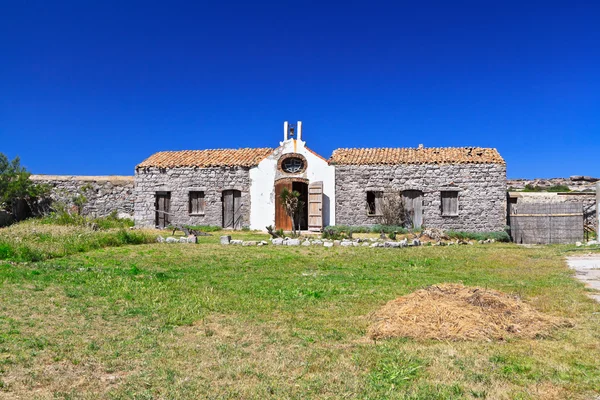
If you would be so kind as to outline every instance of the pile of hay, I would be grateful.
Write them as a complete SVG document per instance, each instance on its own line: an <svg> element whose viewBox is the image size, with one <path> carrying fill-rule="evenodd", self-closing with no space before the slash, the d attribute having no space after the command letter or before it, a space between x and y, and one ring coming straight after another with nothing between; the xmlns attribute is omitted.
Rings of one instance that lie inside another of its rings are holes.
<svg viewBox="0 0 600 400"><path fill-rule="evenodd" d="M474 287L468 287L458 284L440 284L423 289L389 302L382 308L370 316L372 323L367 334L373 340L395 337L407 337L419 339L456 340L502 340L508 338L534 338L547 335L551 329L561 326L573 326L568 320L542 314L516 297L493 290Z"/></svg>

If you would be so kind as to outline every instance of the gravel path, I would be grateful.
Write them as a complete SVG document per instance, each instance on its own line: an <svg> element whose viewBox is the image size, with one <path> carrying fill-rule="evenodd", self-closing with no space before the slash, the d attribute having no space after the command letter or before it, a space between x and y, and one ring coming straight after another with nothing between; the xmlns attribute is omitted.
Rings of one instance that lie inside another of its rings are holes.
<svg viewBox="0 0 600 400"><path fill-rule="evenodd" d="M586 284L587 287L592 288L598 291L598 293L593 293L589 295L600 303L600 255L595 255L577 256L567 257L567 262L570 268L574 269L576 273L575 277Z"/></svg>

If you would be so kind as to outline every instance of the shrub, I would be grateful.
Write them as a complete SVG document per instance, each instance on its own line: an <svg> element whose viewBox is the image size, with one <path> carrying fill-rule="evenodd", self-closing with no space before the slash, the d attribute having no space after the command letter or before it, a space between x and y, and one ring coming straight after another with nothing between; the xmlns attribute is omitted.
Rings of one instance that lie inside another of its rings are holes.
<svg viewBox="0 0 600 400"><path fill-rule="evenodd" d="M204 232L212 232L219 231L223 229L221 226L213 225L186 225L185 228L192 230L194 230Z"/></svg>
<svg viewBox="0 0 600 400"><path fill-rule="evenodd" d="M35 215L42 212L45 204L43 200L48 197L50 190L50 186L45 184L37 184L30 179L30 174L25 168L21 166L19 156L11 161L2 153L0 153L0 208L10 212L14 218L19 219L27 217L26 209L22 207L25 203L31 212Z"/></svg>
<svg viewBox="0 0 600 400"><path fill-rule="evenodd" d="M404 225L407 221L407 216L404 201L401 193L393 192L395 193L385 193L381 202L381 217L379 218L382 225L389 226L399 226Z"/></svg>
<svg viewBox="0 0 600 400"><path fill-rule="evenodd" d="M550 187L546 190L549 192L569 192L571 191L569 187L565 185L555 185Z"/></svg>
<svg viewBox="0 0 600 400"><path fill-rule="evenodd" d="M482 240L493 239L499 242L510 242L510 237L506 231L492 232L472 232L452 231L448 231L444 233L446 233L449 237L454 239L471 240Z"/></svg>
<svg viewBox="0 0 600 400"><path fill-rule="evenodd" d="M82 226L93 227L99 229L106 230L110 229L127 228L134 226L134 221L127 218L119 218L116 211L114 211L107 216L94 218L71 213L67 209L65 205L57 202L54 205L55 210L39 220L42 224L48 224Z"/></svg>
<svg viewBox="0 0 600 400"><path fill-rule="evenodd" d="M409 230L401 226L393 225L384 225L376 224L378 225L366 226L357 226L339 225L329 226L324 228L322 237L326 239L340 240L346 238L352 238L352 234L357 233L383 233L388 235L391 234L405 234L409 232ZM420 229L411 231L420 231Z"/></svg>

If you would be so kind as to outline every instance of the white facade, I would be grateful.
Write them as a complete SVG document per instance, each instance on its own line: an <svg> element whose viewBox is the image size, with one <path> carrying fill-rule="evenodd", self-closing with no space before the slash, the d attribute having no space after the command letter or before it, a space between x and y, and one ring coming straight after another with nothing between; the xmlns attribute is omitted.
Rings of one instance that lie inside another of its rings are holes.
<svg viewBox="0 0 600 400"><path fill-rule="evenodd" d="M275 202L276 198L275 187L276 180L288 178L298 178L306 180L310 183L319 181L323 182L323 226L335 225L335 174L334 167L329 165L327 161L306 147L306 142L302 140L302 122L297 123L297 139L292 136L288 123L284 122L284 139L276 149L256 166L250 169L250 196L251 200L250 223L250 229L264 230L267 225L275 226ZM289 154L295 154L304 159L306 164L304 170L296 174L287 174L279 169L279 162L281 157Z"/></svg>

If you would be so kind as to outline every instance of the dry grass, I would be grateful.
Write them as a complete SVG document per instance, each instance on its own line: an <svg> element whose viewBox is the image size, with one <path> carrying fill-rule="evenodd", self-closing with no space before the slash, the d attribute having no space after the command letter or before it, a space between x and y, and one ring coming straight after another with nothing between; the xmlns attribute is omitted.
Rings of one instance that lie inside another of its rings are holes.
<svg viewBox="0 0 600 400"><path fill-rule="evenodd" d="M511 338L535 338L548 336L552 329L563 326L572 326L570 321L541 313L515 296L510 296L495 290L476 287L466 287L460 284L440 284L434 285L388 302L384 307L372 314L370 318L373 322L368 331L368 336L375 340L396 337L413 338L419 340L503 340Z"/></svg>
<svg viewBox="0 0 600 400"><path fill-rule="evenodd" d="M228 247L219 245L219 233L201 238L199 245L157 244L105 248L35 263L0 263L0 399L188 399L192 398L233 399L400 399L404 400L593 398L600 390L600 306L589 299L582 285L573 280L561 257L561 248L543 247L528 249L507 244L396 249L297 247ZM574 320L574 327L551 329L550 336L538 338L508 338L502 341L448 341L395 338L375 342L366 338L369 322L364 316L393 299L442 282L462 283L466 286L491 288L517 297L546 315ZM253 232L233 233L234 239L262 239L266 236Z"/></svg>

